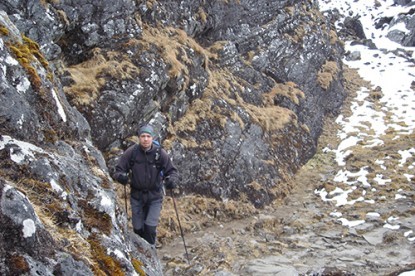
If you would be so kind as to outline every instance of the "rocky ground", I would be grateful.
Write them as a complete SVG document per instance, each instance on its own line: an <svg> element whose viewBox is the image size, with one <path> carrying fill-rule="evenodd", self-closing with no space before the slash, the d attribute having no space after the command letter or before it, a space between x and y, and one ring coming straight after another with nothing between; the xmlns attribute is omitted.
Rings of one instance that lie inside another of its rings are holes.
<svg viewBox="0 0 415 276"><path fill-rule="evenodd" d="M346 167L352 171L365 163L369 168L366 176L372 187L357 187L349 195L349 200L355 198L357 203L337 207L334 201L328 200L336 195L335 186L343 185L333 180L339 169L333 153L328 149L337 147L340 142L337 133L340 126L332 120L328 120L316 155L300 170L291 183L286 184L286 190L291 189L289 195L263 210L256 210L242 202L233 202L221 203L198 197L175 197L182 226L185 232L185 241L189 255L187 260L175 213L172 199L168 197L165 203L159 234L160 246L157 252L164 268L165 275L294 275L298 274L303 275L397 275L404 271L415 270L415 253L413 233L415 226L415 197L414 176L407 182L403 176L414 168L403 164L397 151L413 146L415 134L401 135L399 139L393 139L392 130L382 138L384 145L368 149L364 146L365 142L360 142L348 158ZM343 117L351 116L350 107L355 98L358 88L367 84L352 70L347 70L346 75L349 98L342 111ZM383 166L382 175L392 179L390 183L375 186L374 178L379 177L377 159L387 156L388 164ZM366 100L370 101L375 109L379 108L382 91L370 91ZM375 202L357 200L361 194L373 194ZM330 194L324 202L317 192L324 188ZM337 217L339 212L350 223L364 221L353 226L345 225L345 221ZM411 164L415 161L411 159L407 163Z"/></svg>

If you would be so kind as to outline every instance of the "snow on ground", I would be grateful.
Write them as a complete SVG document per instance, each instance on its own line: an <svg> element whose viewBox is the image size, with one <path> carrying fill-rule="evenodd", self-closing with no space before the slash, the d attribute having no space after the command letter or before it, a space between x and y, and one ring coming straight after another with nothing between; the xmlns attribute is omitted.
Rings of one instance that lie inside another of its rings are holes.
<svg viewBox="0 0 415 276"><path fill-rule="evenodd" d="M337 163L341 168L333 180L337 185L331 192L324 189L314 191L325 201L333 201L338 209L345 205L352 205L358 202L375 205L380 201L384 200L385 196L380 191L388 185L396 189L395 200L405 199L405 189L410 185L415 173L414 169L415 147L413 143L400 143L401 147L396 153L400 158L399 162L393 161L390 155L381 153L373 154L372 148L378 150L387 143L390 147L391 142L398 143L413 136L415 125L415 91L410 88L415 82L415 71L414 66L415 48L404 47L388 39L386 35L393 29L398 29L404 32L409 32L402 23L392 28L386 25L379 29L375 28L376 20L384 16L393 17L399 13L408 11L411 7L394 6L392 0L380 1L368 1L340 0L320 0L319 4L322 11L336 8L345 16L359 16L365 32L366 37L371 39L379 49L371 49L362 45L353 45L348 41L345 46L347 52L360 52L361 59L352 61L343 60L349 67L357 69L361 77L373 84L373 90L381 90L382 95L381 99L374 99L372 91L362 87L351 105L351 115L347 117L340 115L336 122L342 127L337 136L342 140L336 149L325 149L326 153L331 151L335 154ZM369 153L378 157L372 164L353 164L357 160L348 161L350 157L354 156L357 150ZM331 215L345 226L353 227L366 222L362 220L348 221L336 208ZM383 226L390 229L400 229L400 223L399 218L390 217ZM405 232L405 236L410 242L415 240L414 229ZM341 18L336 26L340 26ZM392 175L385 172L392 171ZM367 213L369 217L374 213ZM375 167L377 172L372 172Z"/></svg>
<svg viewBox="0 0 415 276"><path fill-rule="evenodd" d="M362 24L366 37L372 40L379 49L384 49L392 51L403 47L399 44L388 39L386 35L390 31L398 29L406 33L410 31L402 24L400 24L390 27L385 24L382 28L376 29L375 25L377 20L383 17L392 17L396 18L397 14L409 12L415 6L408 6L404 7L399 5L394 5L394 0L385 0L381 1L369 0L364 1L346 0L319 0L320 11L323 11L337 9L342 15L351 17L358 16L360 21ZM344 18L337 21L337 27L343 22ZM407 47L408 50L415 50L415 47L409 48ZM415 57L415 53L412 53L412 57Z"/></svg>

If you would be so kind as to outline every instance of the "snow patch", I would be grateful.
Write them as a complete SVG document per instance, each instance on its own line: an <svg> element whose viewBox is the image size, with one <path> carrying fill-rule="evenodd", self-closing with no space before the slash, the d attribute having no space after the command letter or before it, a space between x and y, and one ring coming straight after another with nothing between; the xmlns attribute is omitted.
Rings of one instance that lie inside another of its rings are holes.
<svg viewBox="0 0 415 276"><path fill-rule="evenodd" d="M61 196L63 200L66 200L67 198L67 194L55 180L56 179L51 179L50 182L52 189L56 192Z"/></svg>
<svg viewBox="0 0 415 276"><path fill-rule="evenodd" d="M28 219L24 220L22 224L23 224L23 230L22 228L23 233L23 237L26 238L31 237L36 231L36 227L34 221L31 219Z"/></svg>
<svg viewBox="0 0 415 276"><path fill-rule="evenodd" d="M52 92L53 98L54 98L58 109L58 113L59 113L64 123L65 122L67 121L66 113L65 113L62 105L55 90L53 89L52 88Z"/></svg>
<svg viewBox="0 0 415 276"><path fill-rule="evenodd" d="M16 147L12 147L10 148L10 152L11 160L18 164L21 164L27 157L29 161L34 159L35 158L34 153L45 153L42 149L30 143L13 139L9 136L3 135L5 136L1 136L2 140L0 142L0 150L2 150L8 145L17 146L17 149Z"/></svg>
<svg viewBox="0 0 415 276"><path fill-rule="evenodd" d="M360 220L350 221L344 218L341 218L337 220L341 222L343 226L350 227L350 228L353 227L357 226L361 224L365 223L365 220Z"/></svg>
<svg viewBox="0 0 415 276"><path fill-rule="evenodd" d="M25 77L23 77L20 82L16 85L16 89L18 93L25 93L30 87L30 81Z"/></svg>

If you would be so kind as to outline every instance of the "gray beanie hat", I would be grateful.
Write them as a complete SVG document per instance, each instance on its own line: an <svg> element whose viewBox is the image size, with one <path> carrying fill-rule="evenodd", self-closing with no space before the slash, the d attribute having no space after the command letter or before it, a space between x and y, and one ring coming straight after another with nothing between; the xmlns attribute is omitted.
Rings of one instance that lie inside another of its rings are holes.
<svg viewBox="0 0 415 276"><path fill-rule="evenodd" d="M138 132L138 136L139 136L144 133L150 134L153 138L154 134L154 130L152 126L150 125L145 125L141 127L140 128Z"/></svg>

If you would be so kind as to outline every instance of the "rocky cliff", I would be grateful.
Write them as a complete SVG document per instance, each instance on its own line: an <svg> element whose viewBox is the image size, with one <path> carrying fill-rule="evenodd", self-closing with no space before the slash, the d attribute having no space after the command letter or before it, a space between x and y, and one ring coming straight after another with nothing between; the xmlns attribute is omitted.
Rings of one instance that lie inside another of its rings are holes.
<svg viewBox="0 0 415 276"><path fill-rule="evenodd" d="M111 171L120 153L133 141L138 125L148 121L155 125L165 148L169 150L181 174L180 193L195 194L220 200L240 200L260 208L290 191L285 182L314 154L325 116L336 114L345 96L342 84L342 46L328 17L321 14L316 1L252 1L248 0L212 1L145 1L117 0L109 2L92 0L28 1L7 1L0 2L0 135L0 219L1 227L0 274L66 274L69 270L86 274L138 274L158 275L162 272L157 258L141 239L128 231L126 217L118 202Z"/></svg>

